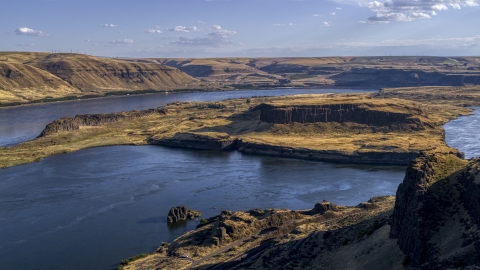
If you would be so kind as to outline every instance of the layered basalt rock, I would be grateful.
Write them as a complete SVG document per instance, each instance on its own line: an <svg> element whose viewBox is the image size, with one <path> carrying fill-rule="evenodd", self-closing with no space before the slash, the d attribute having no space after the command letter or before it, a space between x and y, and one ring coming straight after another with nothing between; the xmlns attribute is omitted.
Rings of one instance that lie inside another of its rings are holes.
<svg viewBox="0 0 480 270"><path fill-rule="evenodd" d="M346 153L341 151L331 150L317 150L277 146L267 144L257 143L239 140L236 144L240 152L247 154L275 156L305 159L323 161L343 163L368 164L399 165L408 165L421 151L398 152L400 151L357 151L353 153Z"/></svg>
<svg viewBox="0 0 480 270"><path fill-rule="evenodd" d="M424 269L440 269L476 266L480 265L480 233L479 229L480 221L479 201L480 191L480 179L479 170L480 160L473 160L466 166L464 161L452 155L447 156L443 155L423 154L413 161L407 170L404 181L398 188L392 223L390 236L398 239L398 245L406 256L405 262L409 263L414 267L420 267Z"/></svg>
<svg viewBox="0 0 480 270"><path fill-rule="evenodd" d="M169 211L169 212L167 216L167 222L170 223L187 220L187 219L191 219L191 220L197 217L200 217L202 213L198 211L193 210L189 210L186 206L179 206L175 207L172 207Z"/></svg>
<svg viewBox="0 0 480 270"><path fill-rule="evenodd" d="M425 129L424 124L418 119L407 113L391 112L374 109L365 104L350 104L345 104L304 105L280 106L266 104L262 104L255 108L261 110L260 120L265 122L277 124L306 123L352 122L375 126L385 126L391 129L402 129L421 130ZM420 114L422 112L417 109L416 113Z"/></svg>
<svg viewBox="0 0 480 270"><path fill-rule="evenodd" d="M102 124L106 124L123 120L127 120L154 114L165 114L167 113L162 107L157 109L150 109L146 110L125 112L102 114L94 114L78 115L74 117L64 117L60 119L54 121L46 126L46 127L38 137L42 137L47 135L61 131L68 131L77 130L82 126L86 127L90 126L98 126Z"/></svg>
<svg viewBox="0 0 480 270"><path fill-rule="evenodd" d="M226 135L221 135L211 136L207 134L190 133L186 132L187 133L176 133L173 137L158 139L153 139L149 140L150 144L166 146L173 147L177 147L194 149L205 150L232 150L237 148L237 139Z"/></svg>

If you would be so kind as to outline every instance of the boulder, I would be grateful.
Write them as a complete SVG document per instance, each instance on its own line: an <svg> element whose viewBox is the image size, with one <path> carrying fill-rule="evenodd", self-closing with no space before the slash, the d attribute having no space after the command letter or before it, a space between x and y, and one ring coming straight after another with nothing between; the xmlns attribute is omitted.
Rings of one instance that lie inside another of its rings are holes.
<svg viewBox="0 0 480 270"><path fill-rule="evenodd" d="M333 211L337 210L337 205L334 204L325 200L322 201L322 202L315 204L314 208L312 210L312 214L323 214L327 211Z"/></svg>
<svg viewBox="0 0 480 270"><path fill-rule="evenodd" d="M198 211L192 210L188 210L187 206L179 206L175 207L172 207L169 212L167 218L168 223L171 223L184 220L191 219L201 216L202 213Z"/></svg>

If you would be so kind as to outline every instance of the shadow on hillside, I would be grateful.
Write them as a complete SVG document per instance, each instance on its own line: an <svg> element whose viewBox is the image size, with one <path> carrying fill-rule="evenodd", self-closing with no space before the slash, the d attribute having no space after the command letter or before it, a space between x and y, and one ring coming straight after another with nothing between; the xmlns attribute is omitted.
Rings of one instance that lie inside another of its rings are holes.
<svg viewBox="0 0 480 270"><path fill-rule="evenodd" d="M250 110L243 113L238 114L234 114L225 119L232 121L229 124L220 126L210 127L205 127L194 130L191 132L208 132L225 133L231 136L240 135L255 132L261 132L269 130L274 124L267 123L260 121L260 110Z"/></svg>

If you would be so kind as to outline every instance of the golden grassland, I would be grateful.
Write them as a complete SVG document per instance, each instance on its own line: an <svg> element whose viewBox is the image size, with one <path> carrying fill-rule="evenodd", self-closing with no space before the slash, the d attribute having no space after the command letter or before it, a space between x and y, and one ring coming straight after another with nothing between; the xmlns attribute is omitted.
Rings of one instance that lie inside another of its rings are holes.
<svg viewBox="0 0 480 270"><path fill-rule="evenodd" d="M58 53L54 54L40 53L0 52L0 105L13 105L38 101L46 102L67 97L77 98L82 97L99 97L111 94L125 94L145 91L156 92L180 89L197 89L198 81L178 69L156 63L134 63L119 59L103 58L80 54L68 53Z"/></svg>
<svg viewBox="0 0 480 270"><path fill-rule="evenodd" d="M471 85L469 86L456 87L434 86L413 87L399 88L388 88L380 90L376 97L387 98L398 98L417 101L425 104L425 106L436 105L442 105L446 104L456 106L479 106L480 102L480 86L476 85Z"/></svg>
<svg viewBox="0 0 480 270"><path fill-rule="evenodd" d="M298 149L323 150L336 150L348 154L358 151L395 151L404 152L426 150L442 152L457 151L444 144L444 132L441 125L456 117L470 113L470 109L448 105L433 105L426 107L420 103L398 99L373 98L370 94L349 95L345 94L328 94L326 95L301 95L281 97L262 97L247 99L233 99L213 103L197 102L168 104L165 108L166 114L153 114L129 120L124 120L92 127L81 127L77 130L53 133L12 147L0 149L0 168L3 168L38 161L47 156L66 153L86 148L117 145L147 145L149 141L173 138L180 133L198 134L213 138L227 137L240 139L245 142L252 142ZM379 132L366 125L348 122L344 123L271 124L259 121L259 111L250 110L261 103L280 105L350 103L363 103L381 110L392 112L408 112L431 126L419 131L405 130L395 130Z"/></svg>

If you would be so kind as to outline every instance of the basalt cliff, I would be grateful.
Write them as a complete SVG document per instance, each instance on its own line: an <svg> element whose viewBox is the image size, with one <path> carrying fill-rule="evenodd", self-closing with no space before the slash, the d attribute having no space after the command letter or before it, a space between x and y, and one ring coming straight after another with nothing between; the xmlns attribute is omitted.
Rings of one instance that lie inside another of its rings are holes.
<svg viewBox="0 0 480 270"><path fill-rule="evenodd" d="M433 107L427 110L417 103L396 99L381 99L373 98L369 95L300 95L292 97L260 98L230 100L214 103L173 103L161 108L141 111L93 115L81 115L59 119L49 124L41 134L39 139L46 140L65 133L71 134L109 130L113 127L120 130L115 132L115 136L121 136L123 141L127 141L135 135L144 136L144 143L173 147L209 150L237 150L246 154L265 155L345 163L357 163L406 165L422 151L461 154L455 149L448 147L443 140L444 132L441 125L458 114L468 113L468 109L458 108L452 111L444 111L445 107Z"/></svg>

